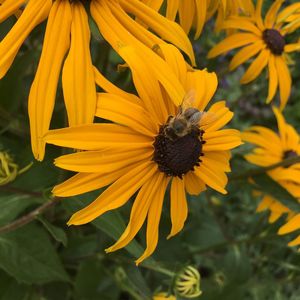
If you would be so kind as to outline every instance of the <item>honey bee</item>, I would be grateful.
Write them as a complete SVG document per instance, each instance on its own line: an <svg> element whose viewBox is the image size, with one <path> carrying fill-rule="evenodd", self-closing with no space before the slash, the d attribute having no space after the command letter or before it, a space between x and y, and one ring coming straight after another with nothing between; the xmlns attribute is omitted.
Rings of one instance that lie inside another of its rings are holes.
<svg viewBox="0 0 300 300"><path fill-rule="evenodd" d="M203 113L196 108L192 107L195 100L195 90L190 90L185 96L181 104L178 109L178 112L176 116L170 116L167 121L167 124L164 130L165 134L169 139L174 140L181 137L185 136L193 131L200 132L199 125L200 120Z"/></svg>

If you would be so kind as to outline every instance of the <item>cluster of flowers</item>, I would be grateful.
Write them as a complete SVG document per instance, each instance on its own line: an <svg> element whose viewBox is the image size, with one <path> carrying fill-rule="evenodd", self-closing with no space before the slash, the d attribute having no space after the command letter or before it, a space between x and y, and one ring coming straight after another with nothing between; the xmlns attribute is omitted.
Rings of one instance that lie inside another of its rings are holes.
<svg viewBox="0 0 300 300"><path fill-rule="evenodd" d="M153 253L158 243L160 217L166 192L170 185L170 205L172 226L168 238L177 234L183 227L188 214L186 194L197 195L209 187L226 195L227 174L230 170L230 150L242 144L240 132L234 129L221 129L232 119L233 114L222 100L209 106L218 84L216 73L196 69L193 49L187 35L193 29L195 33L195 39L199 37L206 22L216 15L215 27L216 31L226 30L228 36L209 52L208 57L212 58L236 48L243 47L233 58L229 67L231 71L255 56L241 80L242 84L248 83L258 77L264 68L268 68L269 89L267 103L273 99L279 86L280 110L284 109L291 91L291 77L287 66L291 61L289 53L300 49L300 40L290 44L286 44L286 36L300 27L300 1L280 10L284 0L275 0L262 19L262 0L241 0L94 0L86 1L72 0L0 0L0 23L14 14L18 20L0 43L0 78L6 74L25 39L36 26L47 19L46 30L40 60L30 92L28 106L33 154L37 160L43 160L47 143L79 150L72 154L61 156L55 160L55 166L78 173L53 189L54 196L69 197L109 186L95 201L72 216L67 224L76 225L88 223L110 210L120 207L136 194L132 207L128 226L118 241L105 251L110 252L126 246L135 236L147 218L146 250L136 262L138 264ZM279 128L279 135L264 127L254 126L242 134L243 140L258 145L246 158L249 162L261 166L268 166L279 162L288 157L300 155L299 135L290 125L286 124L280 111L274 108ZM122 90L106 79L93 65L90 50L90 32L87 8L103 37L124 60L131 72L136 93L132 94ZM300 163L272 170L267 173L296 197L300 199ZM269 208L272 212L271 221L275 220L284 213L288 213L288 223L280 229L280 234L299 229L299 216L266 194L258 210ZM60 72L69 127L55 130L49 130ZM164 3L166 17L158 13ZM108 122L97 123L97 116ZM190 58L188 63L180 50ZM292 244L300 244L299 237ZM104 91L97 93L97 86Z"/></svg>

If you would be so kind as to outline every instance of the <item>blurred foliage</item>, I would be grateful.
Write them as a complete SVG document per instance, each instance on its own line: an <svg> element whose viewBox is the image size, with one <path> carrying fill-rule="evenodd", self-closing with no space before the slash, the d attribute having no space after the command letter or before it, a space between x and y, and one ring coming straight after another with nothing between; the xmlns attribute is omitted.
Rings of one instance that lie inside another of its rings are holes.
<svg viewBox="0 0 300 300"><path fill-rule="evenodd" d="M143 230L127 248L111 254L105 254L104 249L112 244L121 234L129 217L130 206L126 206L118 211L108 213L91 224L67 228L66 223L72 213L92 201L99 192L58 201L32 222L10 232L0 234L0 300L65 300L69 299L82 300L106 300L151 299L153 294L160 291L170 291L174 281L174 275L187 265L194 265L201 274L201 300L248 300L300 300L300 255L296 250L285 246L292 237L278 236L276 232L282 223L268 224L267 214L256 214L255 210L260 198L253 196L253 186L246 176L230 180L228 195L223 196L211 191L189 198L189 217L183 232L170 240L165 239L170 229L169 208L165 207L162 218L159 245L154 255L137 268L133 260L140 255L145 244ZM0 82L0 149L7 151L21 169L32 161L32 167L13 182L0 188L0 227L5 225L33 211L42 204L52 200L49 195L52 187L70 176L67 172L55 168L52 163L54 158L62 154L63 149L47 146L47 158L41 163L33 161L30 146L27 110L27 96L38 63L45 24L37 27L22 47L10 71ZM206 57L207 51L222 37L213 33L213 23L209 22L199 40L194 42L198 66L218 73L219 88L214 100L226 99L236 116L230 126L242 130L253 124L265 125L275 130L276 124L270 106L265 104L267 89L266 73L249 85L241 86L239 80L245 69L241 67L231 74L227 69L232 54L208 61ZM100 36L92 20L92 51L94 64L115 84L129 91L133 89L128 71L117 72L117 67L121 60ZM300 130L300 69L293 65L291 69L294 84L291 97L284 113L288 121ZM232 162L233 174L243 174L253 168L242 157L249 150L245 145L234 151ZM59 87L52 128L66 126L61 87ZM276 183L269 182L266 186L263 176L255 180L262 190L267 186L267 192L281 194L288 203L290 195L285 195ZM14 17L1 24L0 38L4 36L14 22ZM167 198L164 205L169 206Z"/></svg>

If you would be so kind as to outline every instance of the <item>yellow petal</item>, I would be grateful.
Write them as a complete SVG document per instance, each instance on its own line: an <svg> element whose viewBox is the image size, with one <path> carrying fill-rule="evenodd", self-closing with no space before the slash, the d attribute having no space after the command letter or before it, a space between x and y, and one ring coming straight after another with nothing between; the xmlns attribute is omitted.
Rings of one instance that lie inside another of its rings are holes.
<svg viewBox="0 0 300 300"><path fill-rule="evenodd" d="M270 102L274 97L277 89L278 83L278 76L276 67L275 62L275 57L274 55L270 55L270 58L268 63L269 79L269 87L268 92L267 103L271 103Z"/></svg>
<svg viewBox="0 0 300 300"><path fill-rule="evenodd" d="M113 152L112 149L101 151L89 151L79 152L58 157L55 161L55 165L61 168L72 171L79 172L98 173L96 172L107 173L116 171L119 169L126 167L126 166L145 159L151 160L153 150L150 148L146 149L131 149L126 151L119 149Z"/></svg>
<svg viewBox="0 0 300 300"><path fill-rule="evenodd" d="M148 147L153 144L153 139L136 132L127 127L121 126L114 124L98 124L84 125L60 129L54 130L50 130L44 137L45 142L60 146L84 150L98 150L110 148L113 149L131 149Z"/></svg>
<svg viewBox="0 0 300 300"><path fill-rule="evenodd" d="M178 178L179 177L174 177L171 184L171 193L170 197L171 203L171 214L172 228L170 233L167 238L169 238L168 239L172 237L182 230L183 227L188 215L188 208L186 196L185 191L185 187L184 182L183 180Z"/></svg>
<svg viewBox="0 0 300 300"><path fill-rule="evenodd" d="M0 23L1 23L16 12L26 1L27 0L6 0L5 2L1 4L0 9Z"/></svg>
<svg viewBox="0 0 300 300"><path fill-rule="evenodd" d="M190 195L199 195L202 191L206 190L206 187L204 183L199 177L194 174L194 172L188 172L184 177L184 182L186 190Z"/></svg>
<svg viewBox="0 0 300 300"><path fill-rule="evenodd" d="M0 78L2 78L10 67L19 49L24 41L28 36L33 29L40 23L47 18L52 4L52 0L32 0L28 2L21 16L9 32L0 43Z"/></svg>
<svg viewBox="0 0 300 300"><path fill-rule="evenodd" d="M216 91L218 84L218 80L216 74L213 72L208 72L205 70L194 70L196 71L186 73L186 80L185 87L186 91L191 91L192 89L195 93L195 98L193 104L193 106L197 108L201 111L204 111L207 105L212 98Z"/></svg>
<svg viewBox="0 0 300 300"><path fill-rule="evenodd" d="M163 173L159 172L153 175L141 188L133 204L130 215L130 220L128 225L123 233L117 242L109 248L104 251L109 252L115 251L126 246L135 236L138 232L142 226L146 218L150 206L154 199L156 195L158 190L161 189L161 184L166 182L164 178L165 176ZM166 189L166 185L165 183L164 189Z"/></svg>
<svg viewBox="0 0 300 300"><path fill-rule="evenodd" d="M179 1L181 0L168 0L167 2L166 17L171 20L174 21L179 8Z"/></svg>
<svg viewBox="0 0 300 300"><path fill-rule="evenodd" d="M147 221L146 240L147 246L142 256L137 259L136 262L137 265L152 254L157 246L158 240L158 236L159 224L161 215L164 196L169 179L165 176L164 176L159 187L156 191L156 195L153 198L149 210L148 214Z"/></svg>
<svg viewBox="0 0 300 300"><path fill-rule="evenodd" d="M69 197L82 194L99 189L108 185L115 181L123 175L135 168L140 164L140 161L136 163L117 170L117 171L105 173L101 172L101 168L98 173L79 173L70 178L62 183L56 185L52 191L55 196L62 197Z"/></svg>
<svg viewBox="0 0 300 300"><path fill-rule="evenodd" d="M153 137L157 134L159 129L158 124L153 122L149 117L148 112L140 105L131 101L124 99L120 96L106 93L99 93L98 96L96 116L100 117L104 119L110 120L116 123L128 126L132 129L146 135Z"/></svg>
<svg viewBox="0 0 300 300"><path fill-rule="evenodd" d="M252 57L258 53L260 51L266 47L264 42L261 40L259 40L250 45L246 46L237 52L233 57L231 61L229 66L229 70L231 71L237 68L238 66L247 61Z"/></svg>
<svg viewBox="0 0 300 300"><path fill-rule="evenodd" d="M258 77L264 68L268 63L268 62L270 55L270 50L268 49L263 49L258 56L254 60L249 67L245 73L242 77L239 83L246 84Z"/></svg>
<svg viewBox="0 0 300 300"><path fill-rule="evenodd" d="M146 162L126 173L116 181L108 188L95 200L91 204L79 211L74 214L69 221L67 225L78 225L85 224L92 221L106 212L117 208L125 204L136 191L157 171L157 166L152 162Z"/></svg>
<svg viewBox="0 0 300 300"><path fill-rule="evenodd" d="M29 112L31 134L32 150L36 159L41 160L44 158L45 148L45 144L42 138L49 128L51 118L54 106L58 81L63 60L69 47L70 38L71 16L71 7L68 1L55 1L51 9L48 20L46 30L42 53L34 81L30 91L28 108Z"/></svg>
<svg viewBox="0 0 300 300"><path fill-rule="evenodd" d="M94 74L94 70L92 64L89 45L90 41L90 33L87 14L83 5L79 2L74 2L72 5L71 43L69 52L63 67L62 79L64 96L68 117L69 125L71 126L94 122L93 121L96 107L96 90Z"/></svg>
<svg viewBox="0 0 300 300"><path fill-rule="evenodd" d="M277 16L278 10L279 10L281 6L284 1L285 0L276 0L270 7L265 17L265 19L264 23L266 28L272 28L275 22Z"/></svg>
<svg viewBox="0 0 300 300"><path fill-rule="evenodd" d="M240 134L241 133L237 130L231 129L223 129L225 130L221 130L212 132L205 132L203 136L203 140L207 142L203 145L203 152L210 151L216 151L229 150L238 146L242 144Z"/></svg>
<svg viewBox="0 0 300 300"><path fill-rule="evenodd" d="M206 166L202 163L197 169L196 167L194 172L196 176L197 176L207 185L213 189L223 194L227 194L227 191L224 189L226 185L226 181L224 181L224 178L220 171L217 175L216 173L212 171Z"/></svg>
<svg viewBox="0 0 300 300"><path fill-rule="evenodd" d="M231 17L224 21L222 25L222 28L225 29L237 29L241 30L248 31L255 34L259 37L263 36L262 35L262 33L260 29L255 26L253 22L251 20L237 16L231 16Z"/></svg>
<svg viewBox="0 0 300 300"><path fill-rule="evenodd" d="M300 214L298 214L291 219L284 225L279 229L278 234L282 235L285 234L292 232L299 229L300 227Z"/></svg>
<svg viewBox="0 0 300 300"><path fill-rule="evenodd" d="M281 75L277 77L279 81L280 101L280 109L283 110L286 105L287 102L290 95L292 82L291 76L287 65L283 57L281 56L276 56L275 59L275 63L277 71L277 73Z"/></svg>
<svg viewBox="0 0 300 300"><path fill-rule="evenodd" d="M208 58L212 58L236 48L241 47L259 40L259 37L251 33L235 33L226 38L209 51L208 56Z"/></svg>
<svg viewBox="0 0 300 300"><path fill-rule="evenodd" d="M179 4L179 11L178 9L179 17L179 21L181 26L187 34L188 34L191 29L193 23L195 11L195 2L193 1L180 1ZM204 2L206 1L201 1Z"/></svg>
<svg viewBox="0 0 300 300"><path fill-rule="evenodd" d="M191 43L186 35L180 26L174 22L172 22L162 16L142 3L138 0L120 0L120 3L127 13L130 13L136 16L146 24L163 39L170 42L186 53L189 57L193 65L195 65L195 61L194 54Z"/></svg>
<svg viewBox="0 0 300 300"><path fill-rule="evenodd" d="M300 51L300 42L296 43L286 44L284 48L284 52L288 53L296 51Z"/></svg>
<svg viewBox="0 0 300 300"><path fill-rule="evenodd" d="M265 29L261 14L262 10L262 8L263 0L257 0L257 2L255 12L255 17L257 25L262 32Z"/></svg>

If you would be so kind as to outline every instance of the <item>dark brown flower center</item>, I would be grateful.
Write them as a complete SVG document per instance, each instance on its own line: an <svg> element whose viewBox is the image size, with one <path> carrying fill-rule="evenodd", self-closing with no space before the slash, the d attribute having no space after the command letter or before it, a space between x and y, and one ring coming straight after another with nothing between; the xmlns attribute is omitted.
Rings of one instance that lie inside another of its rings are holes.
<svg viewBox="0 0 300 300"><path fill-rule="evenodd" d="M285 40L284 38L278 30L274 29L265 29L263 33L263 39L267 46L274 55L280 55L283 53L285 44Z"/></svg>
<svg viewBox="0 0 300 300"><path fill-rule="evenodd" d="M176 176L182 179L182 176L188 172L194 170L194 167L200 165L201 161L199 157L203 156L202 149L202 144L205 143L202 138L204 132L195 126L184 136L175 136L171 137L170 133L165 129L169 126L166 124L161 126L158 134L155 139L154 146L154 155L153 159L158 165L159 170L164 173L168 176Z"/></svg>

